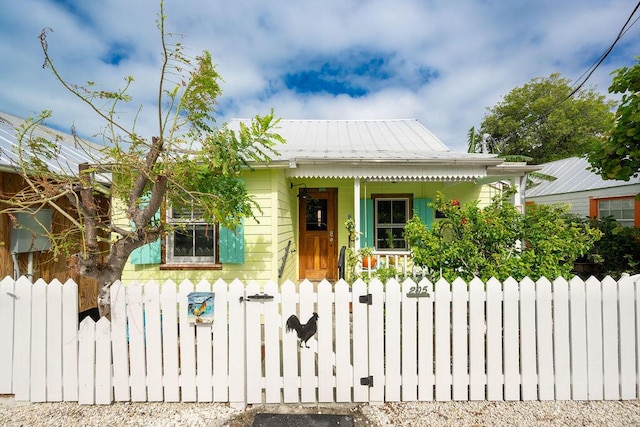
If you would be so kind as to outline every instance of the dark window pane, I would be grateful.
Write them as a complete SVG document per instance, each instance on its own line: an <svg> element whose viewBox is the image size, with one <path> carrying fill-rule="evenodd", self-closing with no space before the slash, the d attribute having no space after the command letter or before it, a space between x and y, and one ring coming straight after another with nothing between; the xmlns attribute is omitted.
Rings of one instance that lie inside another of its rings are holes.
<svg viewBox="0 0 640 427"><path fill-rule="evenodd" d="M379 200L377 203L377 211L378 223L383 224L390 224L392 220L392 201L388 200Z"/></svg>
<svg viewBox="0 0 640 427"><path fill-rule="evenodd" d="M306 212L305 216L306 220L306 231L325 231L328 227L327 220L328 206L328 201L325 199L306 199Z"/></svg>
<svg viewBox="0 0 640 427"><path fill-rule="evenodd" d="M195 226L195 256L214 256L214 230L212 227L204 226Z"/></svg>
<svg viewBox="0 0 640 427"><path fill-rule="evenodd" d="M193 236L191 231L188 227L186 230L178 230L174 231L174 256L193 256Z"/></svg>
<svg viewBox="0 0 640 427"><path fill-rule="evenodd" d="M407 217L406 213L408 212L406 208L407 202L403 200L399 201L394 201L392 205L392 223L397 224L402 224L406 223Z"/></svg>

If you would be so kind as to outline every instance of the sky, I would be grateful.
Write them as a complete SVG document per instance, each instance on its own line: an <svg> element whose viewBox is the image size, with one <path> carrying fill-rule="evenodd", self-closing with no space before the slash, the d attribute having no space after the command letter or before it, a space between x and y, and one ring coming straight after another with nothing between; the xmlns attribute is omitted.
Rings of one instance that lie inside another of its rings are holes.
<svg viewBox="0 0 640 427"><path fill-rule="evenodd" d="M285 119L417 119L453 151L466 151L468 129L479 126L488 110L512 90L536 78L558 73L576 84L614 41L636 6L636 0L317 0L165 0L166 31L176 35L170 41L182 43L187 54L193 57L208 49L223 80L216 116L218 126L234 118L248 118L274 110L276 116ZM98 89L113 90L123 87L128 74L135 78L129 91L134 101L118 107L119 118L126 124L134 124L139 135L158 135L157 101L161 59L160 33L157 28L159 0L22 0L0 2L0 111L25 118L49 109L54 113L46 124L69 133L72 126L86 138L99 133L105 123L57 81L49 69L43 69L43 55L38 36L46 27L49 53L65 80L81 85L92 80ZM635 64L640 51L640 24L631 25L603 63L593 73L585 84L606 95L614 69ZM640 16L637 11L629 24Z"/></svg>

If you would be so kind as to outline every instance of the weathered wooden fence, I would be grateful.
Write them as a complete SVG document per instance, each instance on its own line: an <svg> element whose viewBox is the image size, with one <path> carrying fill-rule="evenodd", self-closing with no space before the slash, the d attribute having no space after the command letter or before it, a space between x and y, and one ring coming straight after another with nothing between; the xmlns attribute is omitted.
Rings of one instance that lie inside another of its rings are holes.
<svg viewBox="0 0 640 427"><path fill-rule="evenodd" d="M577 277L568 282L564 280L482 281L427 282L356 282L350 287L344 282L267 284L262 287L255 283L230 282L173 283L115 284L112 288L112 321L86 319L77 327L77 284L5 279L0 284L0 394L14 394L17 400L46 401L76 401L87 404L106 404L116 401L219 401L238 406L255 403L306 402L367 402L433 400L603 400L635 399L639 398L640 310L639 286L629 278L582 281ZM188 321L187 295L193 291L215 292L213 324L193 324ZM294 333L286 332L284 325L289 315L297 314L304 323L315 311L319 315L317 336L309 341L309 348L300 348Z"/></svg>

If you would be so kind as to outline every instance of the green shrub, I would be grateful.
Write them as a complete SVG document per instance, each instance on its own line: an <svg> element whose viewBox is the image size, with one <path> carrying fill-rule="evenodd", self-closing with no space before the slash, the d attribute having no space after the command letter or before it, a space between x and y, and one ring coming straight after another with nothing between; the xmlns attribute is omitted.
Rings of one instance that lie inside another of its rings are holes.
<svg viewBox="0 0 640 427"><path fill-rule="evenodd" d="M603 277L609 275L617 279L622 273L637 274L640 263L640 229L633 227L625 227L621 225L612 217L600 219L585 219L589 226L598 230L602 233L602 237L593 246L590 251L578 260L580 262L591 262L597 264L599 276Z"/></svg>
<svg viewBox="0 0 640 427"><path fill-rule="evenodd" d="M437 277L430 278L434 281L441 276L450 282L459 277L468 281L475 277L485 281L493 277L502 280L511 277L520 280L526 276L534 280L544 276L551 279L561 276L569 279L576 259L588 252L601 235L600 231L567 214L568 207L545 205L533 205L527 209L526 215L522 215L510 201L512 190L495 197L488 206L479 209L477 201L462 206L455 200L446 200L440 192L431 206L444 217L434 222L431 228L426 227L415 214L405 229L405 237L412 248L414 264L432 270Z"/></svg>

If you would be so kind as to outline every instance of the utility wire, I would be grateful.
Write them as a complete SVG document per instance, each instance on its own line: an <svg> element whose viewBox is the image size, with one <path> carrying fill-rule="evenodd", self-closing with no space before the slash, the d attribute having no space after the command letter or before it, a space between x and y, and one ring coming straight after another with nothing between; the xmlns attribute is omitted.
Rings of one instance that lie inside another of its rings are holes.
<svg viewBox="0 0 640 427"><path fill-rule="evenodd" d="M576 81L572 86L574 89L564 98L556 104L549 110L545 113L540 115L532 122L524 126L525 128L531 126L547 117L564 103L575 95L580 90L593 74L598 67L602 64L612 51L615 46L624 35L640 18L640 15L630 24L629 24L640 7L640 0L636 5L624 24L616 37L611 44L595 63L590 66ZM507 140L514 136L514 133L506 137ZM579 83L577 82L584 77L584 79Z"/></svg>
<svg viewBox="0 0 640 427"><path fill-rule="evenodd" d="M610 54L617 43L628 30L637 22L640 17L636 18L633 23L629 24L631 20L640 7L640 3L639 1L623 26L615 39L609 47L600 57L597 62L590 66L583 74L578 80L587 74L583 81L576 85L574 82L575 89L566 97L561 103L572 97L576 93L580 90L595 71L604 61Z"/></svg>

